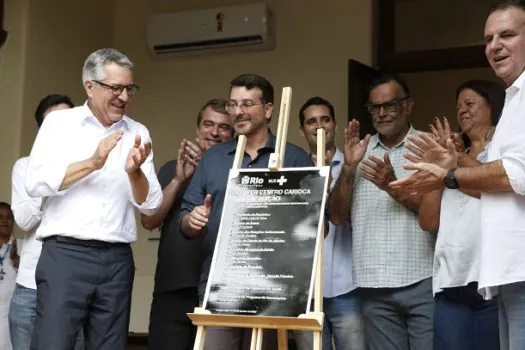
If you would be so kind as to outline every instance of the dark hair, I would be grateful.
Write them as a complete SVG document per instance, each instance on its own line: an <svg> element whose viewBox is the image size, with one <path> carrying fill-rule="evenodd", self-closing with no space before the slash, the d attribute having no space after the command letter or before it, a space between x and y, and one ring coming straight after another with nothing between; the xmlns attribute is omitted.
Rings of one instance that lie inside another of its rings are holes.
<svg viewBox="0 0 525 350"><path fill-rule="evenodd" d="M509 8L514 7L520 9L524 12L525 12L525 1L521 0L503 0L498 2L491 6L489 10L489 15L497 11L505 10Z"/></svg>
<svg viewBox="0 0 525 350"><path fill-rule="evenodd" d="M211 107L215 112L220 113L226 115L228 115L228 111L227 113L226 108L227 101L223 99L212 99L205 103L205 104L199 111L197 118L197 127L199 127L202 120L203 114L204 111L209 107Z"/></svg>
<svg viewBox="0 0 525 350"><path fill-rule="evenodd" d="M10 204L6 202L0 202L0 208L6 208L10 211L12 216L14 216L11 208Z"/></svg>
<svg viewBox="0 0 525 350"><path fill-rule="evenodd" d="M456 91L456 100L457 100L461 92L466 89L471 89L484 99L487 102L491 109L491 125L496 126L501 116L505 100L505 91L504 87L497 83L485 80L469 80L458 87ZM462 132L462 137L466 148L470 146L471 142L466 134Z"/></svg>
<svg viewBox="0 0 525 350"><path fill-rule="evenodd" d="M396 82L402 89L405 95L404 97L410 97L410 92L406 80L402 77L398 75L394 74L382 74L372 79L367 91L369 96L371 91L378 86L384 84L388 83L392 81Z"/></svg>
<svg viewBox="0 0 525 350"><path fill-rule="evenodd" d="M248 90L255 88L259 88L261 91L261 103L274 103L274 90L272 84L268 80L261 76L254 74L243 74L233 79L230 83L231 87L244 87Z"/></svg>
<svg viewBox="0 0 525 350"><path fill-rule="evenodd" d="M299 117L300 125L302 128L304 125L304 119L305 121L304 111L309 107L313 105L318 105L325 106L328 108L330 117L335 121L335 110L332 104L327 100L321 97L317 96L309 98L305 103L304 103L300 109L299 113Z"/></svg>
<svg viewBox="0 0 525 350"><path fill-rule="evenodd" d="M52 94L43 98L38 105L35 114L35 119L39 128L43 124L44 114L49 108L62 104L66 104L73 108L74 106L73 101L66 95Z"/></svg>

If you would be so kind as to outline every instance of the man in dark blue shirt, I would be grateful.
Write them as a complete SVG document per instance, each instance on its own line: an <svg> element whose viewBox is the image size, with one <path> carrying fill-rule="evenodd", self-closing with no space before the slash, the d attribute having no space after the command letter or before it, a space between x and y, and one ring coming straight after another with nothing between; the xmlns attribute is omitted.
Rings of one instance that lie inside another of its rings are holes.
<svg viewBox="0 0 525 350"><path fill-rule="evenodd" d="M190 239L204 234L204 257L199 288L199 298L203 299L219 227L228 179L229 172L233 164L237 143L237 138L218 145L209 150L201 160L184 195L181 207L181 232ZM273 112L273 86L264 78L254 74L246 74L233 79L230 84L229 100L227 106L227 110L233 119L236 135L244 134L247 139L246 147L242 163L242 168L267 168L270 156L275 150L275 137L268 128ZM205 346L205 350L234 349L249 349L251 330L228 328L210 328L207 333ZM305 151L295 145L287 143L283 164L285 168L314 166L311 160ZM276 344L265 340L263 347L274 348Z"/></svg>

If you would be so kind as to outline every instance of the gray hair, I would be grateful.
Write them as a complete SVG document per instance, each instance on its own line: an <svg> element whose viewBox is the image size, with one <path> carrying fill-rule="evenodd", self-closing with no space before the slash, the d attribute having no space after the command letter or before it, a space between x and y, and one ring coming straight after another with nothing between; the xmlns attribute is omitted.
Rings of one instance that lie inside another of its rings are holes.
<svg viewBox="0 0 525 350"><path fill-rule="evenodd" d="M133 70L134 65L127 56L115 49L111 48L102 48L90 54L85 61L82 73L82 82L94 80L103 80L105 77L104 66L109 63L115 63L119 66L126 69Z"/></svg>

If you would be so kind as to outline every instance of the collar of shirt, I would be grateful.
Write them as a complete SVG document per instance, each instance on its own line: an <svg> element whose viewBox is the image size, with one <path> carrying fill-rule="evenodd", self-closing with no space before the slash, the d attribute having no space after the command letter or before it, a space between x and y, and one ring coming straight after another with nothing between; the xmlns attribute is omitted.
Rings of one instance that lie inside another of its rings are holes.
<svg viewBox="0 0 525 350"><path fill-rule="evenodd" d="M337 148L336 147L336 151L332 159L331 164L332 166L336 166L342 163L344 159L344 154Z"/></svg>
<svg viewBox="0 0 525 350"><path fill-rule="evenodd" d="M258 154L259 153L263 150L269 150L273 151L275 150L275 146L276 138L273 134L269 128L268 130L268 137L264 146L258 150ZM231 154L235 153L237 145L238 140L238 136L236 136L233 140L229 141L231 146L226 153Z"/></svg>
<svg viewBox="0 0 525 350"><path fill-rule="evenodd" d="M515 94L520 93L520 102L523 98L523 88L525 84L525 71L520 74L520 75L506 90L506 95L510 97L514 95Z"/></svg>
<svg viewBox="0 0 525 350"><path fill-rule="evenodd" d="M99 127L103 127L99 120L94 116L94 114L89 107L87 101L80 107L80 111L84 117L83 122L86 123L90 123ZM108 129L120 129L121 126L125 131L130 131L129 122L130 124L129 117L124 115L121 120L111 125Z"/></svg>
<svg viewBox="0 0 525 350"><path fill-rule="evenodd" d="M370 141L370 147L373 148L380 146L385 149L389 150L398 148L404 145L405 141L406 142L409 135L417 135L417 130L412 127L411 123L408 131L401 142L400 142L396 145L394 147L390 148L384 145L381 141L378 133L372 136L372 137Z"/></svg>

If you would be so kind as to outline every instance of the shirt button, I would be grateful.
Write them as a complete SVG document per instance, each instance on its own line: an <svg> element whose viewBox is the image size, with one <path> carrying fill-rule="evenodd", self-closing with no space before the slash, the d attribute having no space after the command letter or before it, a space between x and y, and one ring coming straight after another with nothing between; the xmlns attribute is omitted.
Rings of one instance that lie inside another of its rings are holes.
<svg viewBox="0 0 525 350"><path fill-rule="evenodd" d="M253 166L251 164L247 166L250 168Z"/></svg>

